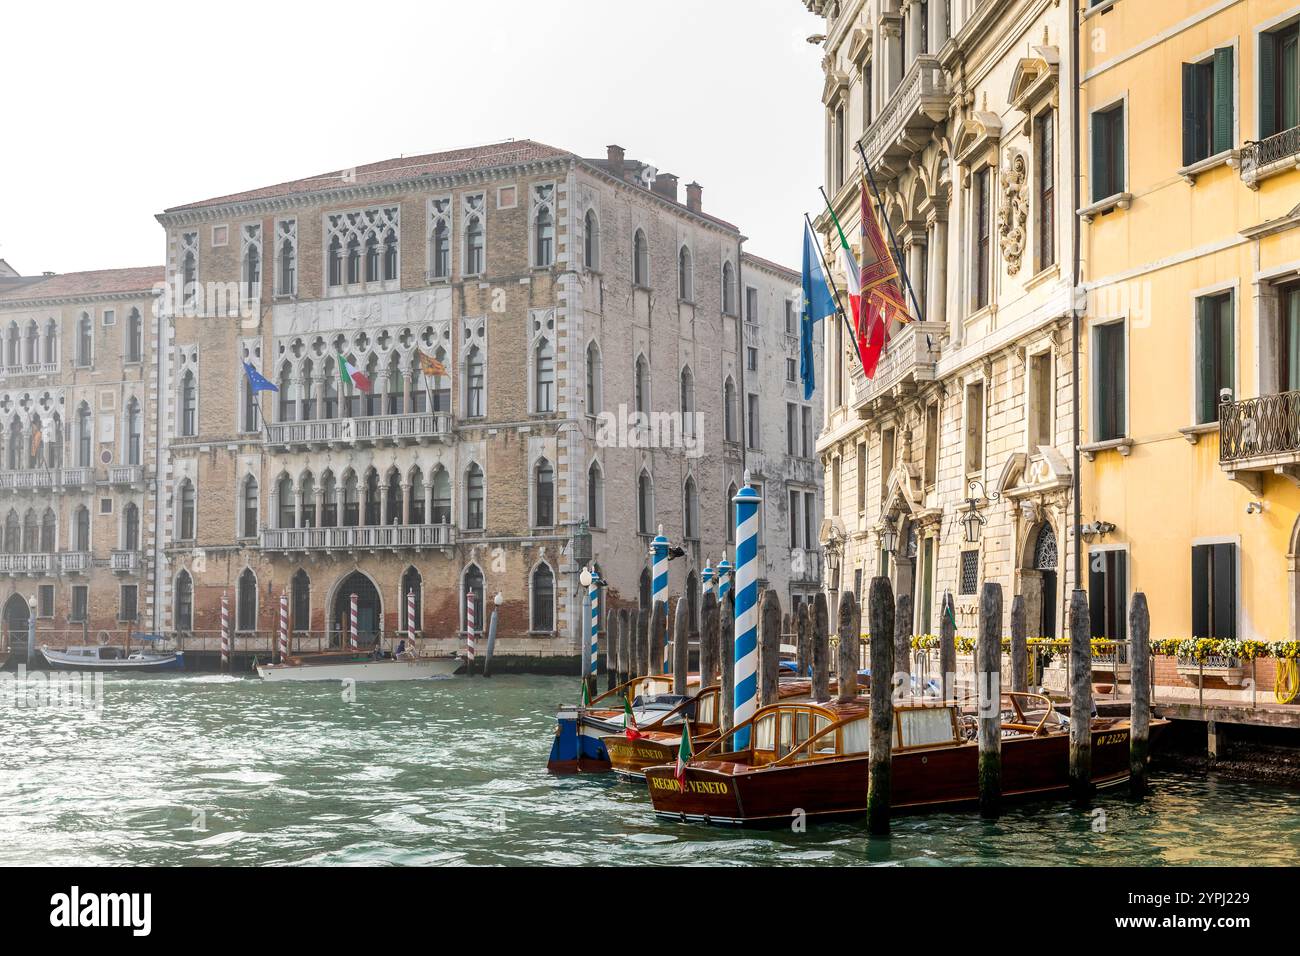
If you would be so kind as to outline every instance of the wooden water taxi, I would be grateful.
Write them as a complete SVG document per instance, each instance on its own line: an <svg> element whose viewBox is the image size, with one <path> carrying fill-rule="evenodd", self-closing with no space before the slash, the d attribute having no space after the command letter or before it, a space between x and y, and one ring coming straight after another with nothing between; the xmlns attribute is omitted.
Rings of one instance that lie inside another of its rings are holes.
<svg viewBox="0 0 1300 956"><path fill-rule="evenodd" d="M663 674L643 676L627 681L596 697L585 706L563 705L557 713L554 737L547 765L548 771L554 773L602 773L611 770L611 761L602 738L623 733L627 701L632 709L634 722L638 727L651 725L699 692L699 674L687 675L687 696L673 695L673 676Z"/></svg>
<svg viewBox="0 0 1300 956"><path fill-rule="evenodd" d="M849 817L865 813L869 771L869 705L864 697L846 704L781 702L761 709L741 727L751 727L751 746L735 750L735 729L693 756L680 783L673 763L644 770L655 812L664 818L728 825L774 825L788 822L801 812L809 818ZM891 779L891 807L896 811L947 809L978 803L976 720L956 703L914 698L895 707ZM1034 694L1004 693L1001 751L1001 788L1005 799L1057 796L1068 792L1068 719L1056 713L1049 698ZM1129 778L1129 721L1125 718L1092 718L1092 781L1098 788L1121 784ZM1150 729L1152 743L1169 721L1152 718Z"/></svg>
<svg viewBox="0 0 1300 956"><path fill-rule="evenodd" d="M184 670L183 651L146 648L131 649L113 645L70 646L59 651L46 645L41 645L40 652L50 668L55 670L108 671L131 673Z"/></svg>
<svg viewBox="0 0 1300 956"><path fill-rule="evenodd" d="M291 657L279 664L258 664L256 670L259 677L268 682L336 681L349 680L368 682L422 680L453 675L463 664L462 658L452 655L437 657L408 656L377 658L368 654L345 651L302 655Z"/></svg>
<svg viewBox="0 0 1300 956"><path fill-rule="evenodd" d="M681 737L683 719L689 720L691 737L696 746L704 746L716 740L720 732L721 689L718 684L703 689L646 725L639 725L629 733L626 729L601 737L601 741L607 751L611 771L624 779L643 781L646 767L675 760Z"/></svg>

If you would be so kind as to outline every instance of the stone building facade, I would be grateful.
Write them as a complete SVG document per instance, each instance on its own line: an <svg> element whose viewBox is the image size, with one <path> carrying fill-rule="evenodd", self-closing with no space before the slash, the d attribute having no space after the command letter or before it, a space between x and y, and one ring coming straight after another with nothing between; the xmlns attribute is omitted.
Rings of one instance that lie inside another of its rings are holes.
<svg viewBox="0 0 1300 956"><path fill-rule="evenodd" d="M527 140L394 160L167 209L157 217L167 233L166 335L160 362L167 453L163 480L168 507L159 530L167 560L156 581L168 630L215 634L224 593L239 632L273 631L283 593L301 646L339 642L355 593L363 639L407 632L407 595L416 596L416 632L444 649L463 645L467 591L501 602L502 654L573 653L585 595L576 578L590 561L608 582L610 603L634 603L648 592L646 550L658 526L687 553L673 564L670 591L698 595L700 569L727 545L725 495L740 483L746 463L742 303L752 285L760 300L792 289L789 271L744 257L737 227L703 211L702 190L636 161L613 145L597 160ZM340 355L374 384L370 393L342 382ZM244 362L280 389L252 394ZM423 375L419 353L438 359L446 374ZM779 454L763 467L784 482L790 469ZM789 342L763 331L760 346L788 351ZM770 576L786 592L785 561L773 561ZM806 464L793 466L804 487L817 492ZM772 301L761 312L775 322L785 313Z"/></svg>
<svg viewBox="0 0 1300 956"><path fill-rule="evenodd" d="M1025 594L1031 634L1061 635L1070 588L1071 506L1071 277L1069 5L1048 0L984 3L967 0L804 0L809 10L825 18L823 107L826 119L826 188L846 231L857 246L862 165L858 147L866 152L915 297L916 322L896 327L873 380L864 380L846 333L829 323L824 386L826 425L816 447L825 466L827 513L822 542L839 556L839 585L863 596L870 577L883 573L914 600L913 633L937 632L942 595L953 592L961 633L974 631L981 582L1001 582L1008 614L1013 594ZM984 521L977 541L968 540L962 520L973 505ZM833 225L826 214L817 224L832 252Z"/></svg>
<svg viewBox="0 0 1300 956"><path fill-rule="evenodd" d="M155 631L160 625L153 573L157 565L154 530L159 519L158 476L158 322L154 304L163 269L150 267L24 277L9 269L0 291L0 519L3 523L0 562L3 639L0 646L24 657L29 613L35 613L40 634L59 642L124 638L127 631Z"/></svg>

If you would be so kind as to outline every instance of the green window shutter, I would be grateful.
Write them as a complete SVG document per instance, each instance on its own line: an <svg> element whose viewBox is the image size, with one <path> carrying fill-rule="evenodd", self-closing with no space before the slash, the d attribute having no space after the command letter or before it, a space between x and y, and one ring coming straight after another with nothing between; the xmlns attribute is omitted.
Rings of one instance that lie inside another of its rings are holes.
<svg viewBox="0 0 1300 956"><path fill-rule="evenodd" d="M1198 359L1197 367L1198 411L1198 425L1215 420L1216 398L1214 394L1216 386L1217 344L1214 298L1203 297L1196 300L1196 324Z"/></svg>
<svg viewBox="0 0 1300 956"><path fill-rule="evenodd" d="M1193 545L1192 550L1191 586L1192 594L1192 638L1208 637L1211 625L1210 620L1210 573L1212 548L1206 545Z"/></svg>
<svg viewBox="0 0 1300 956"><path fill-rule="evenodd" d="M1259 39L1259 74L1258 78L1259 122L1258 138L1263 139L1276 133L1276 79L1277 73L1276 52L1276 38L1273 34L1263 33Z"/></svg>
<svg viewBox="0 0 1300 956"><path fill-rule="evenodd" d="M1188 166L1197 161L1196 136L1196 82L1199 68L1194 64L1183 63L1182 68L1182 132L1183 166Z"/></svg>
<svg viewBox="0 0 1300 956"><path fill-rule="evenodd" d="M1106 159L1109 152L1106 141L1107 127L1106 114L1094 114L1092 118L1091 159L1090 176L1093 202L1097 202L1107 197L1110 193L1106 175Z"/></svg>
<svg viewBox="0 0 1300 956"><path fill-rule="evenodd" d="M1212 153L1216 154L1231 149L1233 145L1234 62L1233 49L1229 47L1216 50L1213 59L1213 114Z"/></svg>
<svg viewBox="0 0 1300 956"><path fill-rule="evenodd" d="M1230 293L1223 296L1218 302L1219 372L1216 390L1213 396L1214 408L1209 421L1216 421L1218 417L1218 388L1230 388L1235 396L1236 392L1235 375L1234 296Z"/></svg>

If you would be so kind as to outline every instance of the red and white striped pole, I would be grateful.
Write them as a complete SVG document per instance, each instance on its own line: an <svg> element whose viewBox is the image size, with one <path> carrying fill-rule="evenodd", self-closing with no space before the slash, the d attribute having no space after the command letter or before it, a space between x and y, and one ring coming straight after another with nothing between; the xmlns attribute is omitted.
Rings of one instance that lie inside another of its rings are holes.
<svg viewBox="0 0 1300 956"><path fill-rule="evenodd" d="M408 639L414 640L417 627L414 589L409 589L407 593L406 612L407 610L407 625Z"/></svg>
<svg viewBox="0 0 1300 956"><path fill-rule="evenodd" d="M471 673L475 659L476 645L476 629L477 625L476 614L476 596L474 591L470 590L466 596L467 664L467 673Z"/></svg>
<svg viewBox="0 0 1300 956"><path fill-rule="evenodd" d="M282 591L280 602L279 631L279 655L281 664L285 663L289 655L289 633L288 596L287 592Z"/></svg>
<svg viewBox="0 0 1300 956"><path fill-rule="evenodd" d="M356 593L350 594L350 610L349 627L350 645L353 650L357 650L359 646L358 641L358 597Z"/></svg>
<svg viewBox="0 0 1300 956"><path fill-rule="evenodd" d="M221 617L221 659L222 669L229 673L230 667L230 652L231 638L229 612L229 597L227 592L223 592L221 599L220 613Z"/></svg>

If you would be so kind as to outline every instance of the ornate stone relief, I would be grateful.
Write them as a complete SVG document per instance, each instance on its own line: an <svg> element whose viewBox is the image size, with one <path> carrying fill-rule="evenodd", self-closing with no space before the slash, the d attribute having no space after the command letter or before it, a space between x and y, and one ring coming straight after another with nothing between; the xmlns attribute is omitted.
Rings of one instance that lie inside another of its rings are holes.
<svg viewBox="0 0 1300 956"><path fill-rule="evenodd" d="M1002 199L999 214L1000 249L1007 264L1008 275L1014 275L1019 272L1026 244L1026 229L1028 198L1028 186L1027 165L1023 151L1010 150L1002 178Z"/></svg>

